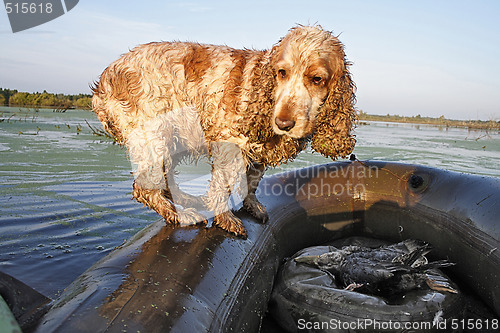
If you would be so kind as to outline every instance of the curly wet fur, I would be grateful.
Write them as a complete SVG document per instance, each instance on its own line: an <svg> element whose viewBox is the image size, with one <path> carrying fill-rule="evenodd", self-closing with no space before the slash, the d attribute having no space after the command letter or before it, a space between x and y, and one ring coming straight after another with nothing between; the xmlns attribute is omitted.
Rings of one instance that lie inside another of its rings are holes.
<svg viewBox="0 0 500 333"><path fill-rule="evenodd" d="M220 147L213 149L213 143L229 143L238 147L247 169L248 193L243 205L253 215L262 220L268 219L264 207L256 200L255 191L265 169L291 160L311 142L313 150L331 158L344 157L352 151L355 141L351 131L356 120L354 87L342 45L336 37L319 26L297 26L269 50L260 51L184 42L156 42L138 46L105 69L93 90L93 109L106 130L114 136L119 143L127 146L132 160L137 166L133 195L139 201L154 209L169 222L179 223L179 215L172 201L171 179L177 161L175 157L177 147L182 144L184 152L198 156L208 153L213 159L213 175L205 201L208 207L216 212L214 224L236 234L245 236L246 232L241 222L228 208L227 200L238 175L231 175L230 168L217 151L225 151ZM199 222L197 215L188 211L184 225ZM163 185L149 187L140 182L145 174L147 179ZM282 123L294 125L284 127Z"/></svg>

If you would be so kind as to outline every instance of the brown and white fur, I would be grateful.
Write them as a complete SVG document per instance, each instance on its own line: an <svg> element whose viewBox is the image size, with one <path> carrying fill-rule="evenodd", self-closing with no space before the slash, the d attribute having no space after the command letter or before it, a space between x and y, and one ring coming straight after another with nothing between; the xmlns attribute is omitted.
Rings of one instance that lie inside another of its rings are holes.
<svg viewBox="0 0 500 333"><path fill-rule="evenodd" d="M155 42L139 46L124 55L105 69L93 90L92 107L105 128L119 143L127 146L130 157L137 167L133 189L134 198L155 210L170 223L188 225L207 221L194 207L201 205L215 212L213 224L238 236L246 237L246 231L240 219L230 211L227 200L243 172L247 183L243 207L252 215L264 223L268 218L265 208L257 199L255 193L259 182L266 168L292 160L310 141L313 150L331 158L344 157L352 151L355 141L351 131L356 120L354 85L351 78L342 45L336 37L319 26L297 26L269 50L260 51L186 42ZM212 163L212 176L206 196L201 199L181 192L173 182L174 167L184 155L200 156L209 155ZM182 205L184 209L174 206L173 197Z"/></svg>

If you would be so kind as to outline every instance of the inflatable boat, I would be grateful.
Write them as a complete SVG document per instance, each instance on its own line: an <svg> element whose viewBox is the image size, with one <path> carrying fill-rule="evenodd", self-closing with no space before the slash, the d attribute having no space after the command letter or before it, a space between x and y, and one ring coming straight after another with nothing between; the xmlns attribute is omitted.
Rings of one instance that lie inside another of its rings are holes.
<svg viewBox="0 0 500 333"><path fill-rule="evenodd" d="M181 228L167 225L161 220L151 225L91 267L67 288L38 323L37 332L230 332L258 332L265 317L275 277L283 260L303 248L350 236L365 236L397 242L408 238L419 239L431 244L433 255L456 263L448 270L486 304L496 317L500 314L500 179L452 172L415 165L366 161L348 161L310 167L263 178L259 186L258 198L267 208L270 218L268 224L259 224L243 211L238 213L248 231L248 240L235 238L216 228Z"/></svg>

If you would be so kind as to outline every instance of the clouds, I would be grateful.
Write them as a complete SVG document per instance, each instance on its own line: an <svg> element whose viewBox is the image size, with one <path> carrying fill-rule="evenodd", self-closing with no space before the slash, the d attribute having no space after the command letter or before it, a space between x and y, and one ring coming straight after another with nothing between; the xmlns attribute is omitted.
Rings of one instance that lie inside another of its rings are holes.
<svg viewBox="0 0 500 333"><path fill-rule="evenodd" d="M150 41L148 38L175 37L168 34L168 27L156 22L149 22L145 19L134 19L118 17L107 13L90 10L82 6L77 6L75 10L59 18L40 27L47 30L30 30L16 34L3 34L2 38L7 46L0 55L0 71L5 79L1 83L2 87L32 91L41 91L46 90L54 92L73 93L90 93L89 84L96 79L107 65L129 49L139 44Z"/></svg>
<svg viewBox="0 0 500 333"><path fill-rule="evenodd" d="M174 4L180 8L184 8L191 12L199 13L203 13L208 11L212 8L208 6L207 6L205 2L202 3L204 4L193 2L178 2Z"/></svg>

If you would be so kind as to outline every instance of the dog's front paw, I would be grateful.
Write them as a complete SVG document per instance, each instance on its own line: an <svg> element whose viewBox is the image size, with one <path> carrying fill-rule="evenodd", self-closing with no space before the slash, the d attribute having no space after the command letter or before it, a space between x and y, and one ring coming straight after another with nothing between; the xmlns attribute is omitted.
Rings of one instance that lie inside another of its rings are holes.
<svg viewBox="0 0 500 333"><path fill-rule="evenodd" d="M214 217L213 225L218 227L244 239L248 238L247 237L247 232L241 220L237 217L231 212L227 211L218 215Z"/></svg>
<svg viewBox="0 0 500 333"><path fill-rule="evenodd" d="M193 208L186 208L188 209L178 210L177 213L177 217L178 223L182 226L188 226L197 224L201 224L206 225L207 221L206 217Z"/></svg>
<svg viewBox="0 0 500 333"><path fill-rule="evenodd" d="M259 221L263 223L266 223L269 219L268 213L267 213L266 209L263 204L259 202L255 196L248 196L243 200L243 205L244 209Z"/></svg>

